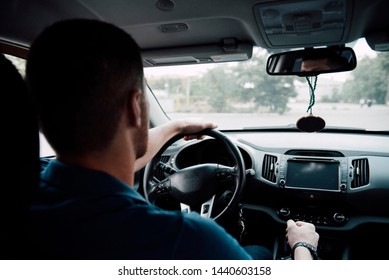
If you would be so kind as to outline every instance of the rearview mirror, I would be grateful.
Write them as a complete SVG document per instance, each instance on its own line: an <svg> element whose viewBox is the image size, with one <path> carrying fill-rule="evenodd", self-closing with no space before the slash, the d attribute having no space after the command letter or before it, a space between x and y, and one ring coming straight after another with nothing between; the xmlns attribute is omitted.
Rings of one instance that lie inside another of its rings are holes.
<svg viewBox="0 0 389 280"><path fill-rule="evenodd" d="M313 49L313 48L274 54L269 57L267 63L267 73L270 75L287 75L310 76L315 76L324 73L330 73L354 70L356 66L356 57L353 49L346 47L332 47L330 48L321 48Z"/></svg>

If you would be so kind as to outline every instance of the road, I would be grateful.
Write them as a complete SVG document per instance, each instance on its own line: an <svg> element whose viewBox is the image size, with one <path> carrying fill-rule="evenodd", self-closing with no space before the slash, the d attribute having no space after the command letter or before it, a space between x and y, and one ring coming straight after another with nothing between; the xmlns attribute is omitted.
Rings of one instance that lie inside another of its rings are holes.
<svg viewBox="0 0 389 280"><path fill-rule="evenodd" d="M389 107L384 105L374 105L370 108L366 106L361 108L359 104L345 104L326 103L318 105L313 108L313 115L322 117L326 122L326 127L330 126L359 128L363 128L371 130L389 130ZM287 106L291 109L282 115L274 113L255 113L239 114L233 113L211 114L197 114L183 113L167 114L173 118L190 117L200 117L207 120L210 120L218 124L220 129L251 127L278 126L294 125L299 118L309 115L306 111L308 106L305 104L291 104Z"/></svg>

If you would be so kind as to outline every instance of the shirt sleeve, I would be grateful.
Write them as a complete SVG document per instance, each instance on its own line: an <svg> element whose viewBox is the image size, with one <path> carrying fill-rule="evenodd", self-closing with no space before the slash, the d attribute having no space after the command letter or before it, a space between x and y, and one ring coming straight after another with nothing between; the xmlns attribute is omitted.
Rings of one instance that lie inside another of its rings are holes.
<svg viewBox="0 0 389 280"><path fill-rule="evenodd" d="M183 214L183 228L176 244L175 255L175 259L210 260L212 259L217 260L247 260L252 259L251 257L239 243L236 239L229 234L219 225L213 220L200 217L197 213L191 213L189 214Z"/></svg>

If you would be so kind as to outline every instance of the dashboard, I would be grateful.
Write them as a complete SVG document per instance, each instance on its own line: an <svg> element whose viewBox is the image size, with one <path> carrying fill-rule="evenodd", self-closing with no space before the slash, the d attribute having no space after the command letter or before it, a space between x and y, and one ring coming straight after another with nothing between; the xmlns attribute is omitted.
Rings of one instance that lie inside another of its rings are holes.
<svg viewBox="0 0 389 280"><path fill-rule="evenodd" d="M389 164L389 136L377 135L363 135L331 133L310 134L292 133L271 133L253 134L235 134L237 142L249 152L254 160L253 167L255 171L255 178L248 188L253 189L264 185L272 189L279 195L285 194L292 205L294 200L303 205L308 204L320 205L324 203L326 210L333 208L337 205L342 206L344 213L340 213L341 219L336 218L336 208L330 218L331 225L343 225L347 229L347 221L351 221L349 226L356 226L357 222L353 223L353 213L380 216L384 217L389 216L389 207L388 203L389 193L389 175L387 171ZM282 217L286 215L288 211L280 211ZM316 224L321 225L319 219Z"/></svg>
<svg viewBox="0 0 389 280"><path fill-rule="evenodd" d="M278 234L283 237L285 222L289 219L306 221L315 224L322 237L322 255L332 259L362 258L369 248L356 249L356 244L360 244L367 235L383 236L389 233L389 135L324 132L319 133L242 131L224 133L236 143L243 156L247 172L246 183L239 202L248 227L252 229L250 238L269 238L255 226L261 220L269 225L272 237ZM229 166L234 166L233 158L220 143L210 137L200 141L180 141L166 150L162 155L167 163L178 169L204 163L218 163ZM286 254L278 243L276 251Z"/></svg>

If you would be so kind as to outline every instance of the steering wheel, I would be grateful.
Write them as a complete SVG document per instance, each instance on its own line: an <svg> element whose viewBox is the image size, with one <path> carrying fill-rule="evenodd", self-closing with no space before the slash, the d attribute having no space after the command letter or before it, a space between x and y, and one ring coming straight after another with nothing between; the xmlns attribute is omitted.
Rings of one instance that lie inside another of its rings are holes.
<svg viewBox="0 0 389 280"><path fill-rule="evenodd" d="M144 176L144 195L149 202L154 203L159 199L165 197L170 197L179 202L181 210L184 212L199 211L201 216L215 220L226 214L237 202L241 191L245 183L246 177L246 173L244 161L241 153L238 147L223 133L215 129L207 129L197 134L210 136L224 145L233 158L235 165L231 167L215 163L210 163L200 164L177 170L169 163L165 163L159 162L161 155L175 142L183 138L183 135L178 135L169 140L159 151L155 157L149 162L145 169ZM164 174L164 179L158 180L155 176L156 172Z"/></svg>

